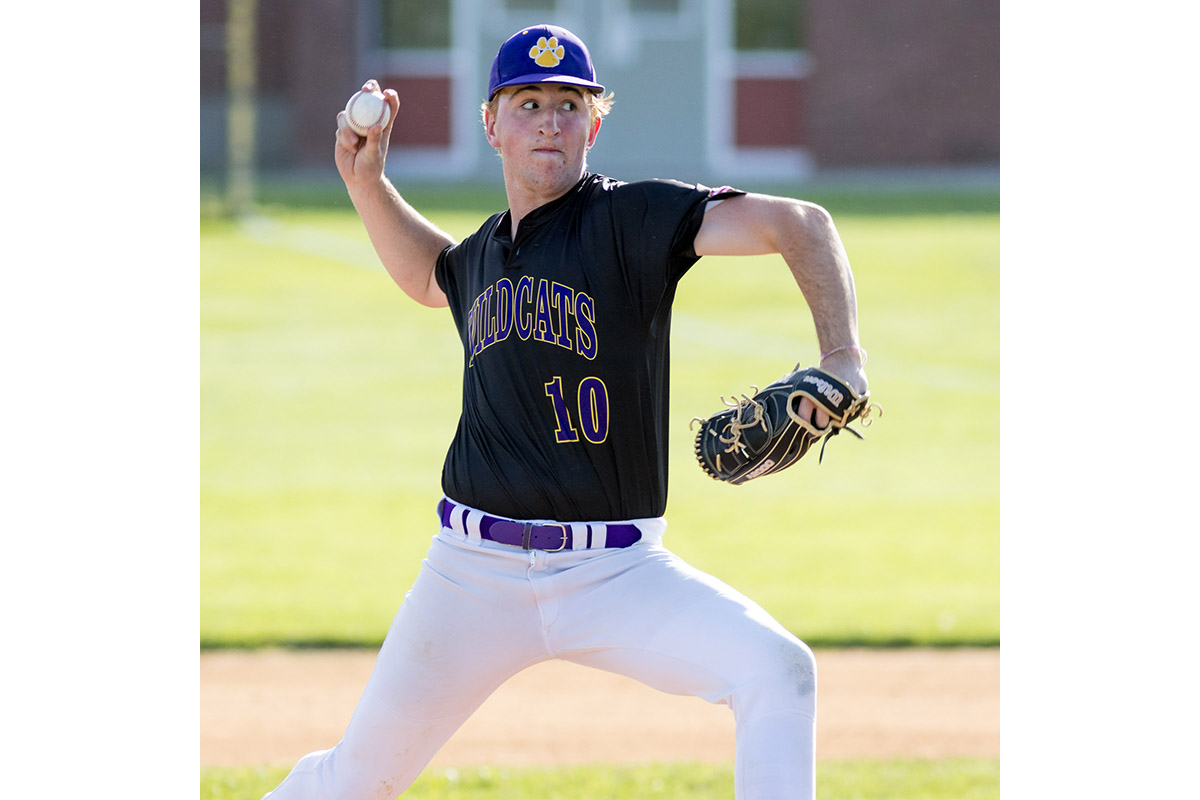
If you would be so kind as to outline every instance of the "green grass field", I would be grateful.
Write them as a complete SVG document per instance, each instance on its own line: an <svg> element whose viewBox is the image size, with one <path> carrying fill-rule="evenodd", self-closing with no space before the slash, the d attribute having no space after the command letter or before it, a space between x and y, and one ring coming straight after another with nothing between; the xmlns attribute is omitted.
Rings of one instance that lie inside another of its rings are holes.
<svg viewBox="0 0 1200 800"><path fill-rule="evenodd" d="M404 795L405 800L641 800L728 800L733 797L733 767L707 764L656 764L640 766L566 767L554 770L484 768L431 770L422 775ZM895 800L900 797L927 800L999 800L999 762L985 759L951 759L939 761L821 761L818 770L817 800ZM234 770L207 770L202 774L200 800L257 800L281 781L288 769L247 768Z"/></svg>
<svg viewBox="0 0 1200 800"><path fill-rule="evenodd" d="M997 645L999 641L999 200L995 194L804 194L832 211L854 266L872 395L886 409L861 442L846 435L830 442L822 465L812 456L785 473L736 488L712 482L694 464L688 420L714 411L718 398L769 381L817 354L811 321L785 266L775 258L703 259L680 286L673 329L672 458L667 544L680 555L749 594L811 645ZM441 463L456 422L462 360L450 314L414 305L385 276L343 192L268 193L261 214L252 221L201 219L201 453L200 630L202 647L379 645L434 533ZM660 765L652 767L588 767L548 771L468 770L425 774L405 798L727 798L732 796L732 766ZM989 800L999 797L998 759L937 761L821 762L818 797L829 799ZM451 234L462 238L504 203L502 195L486 190L409 192L409 199ZM257 800L287 769L249 765L243 770L205 769L200 776L202 800Z"/></svg>

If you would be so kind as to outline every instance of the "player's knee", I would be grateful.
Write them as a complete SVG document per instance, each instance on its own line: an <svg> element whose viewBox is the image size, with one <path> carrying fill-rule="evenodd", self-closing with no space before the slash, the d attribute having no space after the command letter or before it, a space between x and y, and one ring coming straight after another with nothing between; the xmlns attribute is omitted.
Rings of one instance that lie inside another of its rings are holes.
<svg viewBox="0 0 1200 800"><path fill-rule="evenodd" d="M781 684L798 697L807 700L815 697L816 687L816 659L811 649L805 644L797 640L784 649L780 662Z"/></svg>
<svg viewBox="0 0 1200 800"><path fill-rule="evenodd" d="M790 639L782 641L772 657L763 659L755 679L744 683L738 691L737 703L743 711L751 714L795 711L810 714L815 708L816 682L816 661L812 650L802 642Z"/></svg>

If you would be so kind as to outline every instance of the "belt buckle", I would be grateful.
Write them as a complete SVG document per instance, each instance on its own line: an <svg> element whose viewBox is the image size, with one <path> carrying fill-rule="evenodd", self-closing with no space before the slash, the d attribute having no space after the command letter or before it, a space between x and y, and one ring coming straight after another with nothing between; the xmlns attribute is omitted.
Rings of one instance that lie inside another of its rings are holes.
<svg viewBox="0 0 1200 800"><path fill-rule="evenodd" d="M546 552L558 552L564 550L567 546L569 535L565 525L557 523L536 524L530 523L525 523L522 538L522 545L523 549L528 550L540 549ZM532 546L532 535L534 528L558 528L562 536L561 542L557 548L536 548Z"/></svg>
<svg viewBox="0 0 1200 800"><path fill-rule="evenodd" d="M561 531L562 537L561 543L558 547L551 550L547 549L546 552L556 552L564 550L566 548L569 534L568 533L565 525L561 524L544 525L543 527L557 527Z"/></svg>

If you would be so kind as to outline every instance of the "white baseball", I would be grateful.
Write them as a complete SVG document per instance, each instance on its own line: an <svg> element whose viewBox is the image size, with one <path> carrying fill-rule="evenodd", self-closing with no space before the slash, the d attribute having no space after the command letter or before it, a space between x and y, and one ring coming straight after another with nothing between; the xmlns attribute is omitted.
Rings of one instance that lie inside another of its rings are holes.
<svg viewBox="0 0 1200 800"><path fill-rule="evenodd" d="M361 136L367 136L368 129L377 124L386 125L390 117L390 107L381 91L365 92L360 90L350 97L345 108L347 125L356 133Z"/></svg>

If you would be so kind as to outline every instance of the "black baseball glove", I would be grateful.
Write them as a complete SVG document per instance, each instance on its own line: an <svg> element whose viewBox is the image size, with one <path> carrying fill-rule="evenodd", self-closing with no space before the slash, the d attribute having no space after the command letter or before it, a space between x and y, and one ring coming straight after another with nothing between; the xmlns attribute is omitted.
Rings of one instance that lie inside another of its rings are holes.
<svg viewBox="0 0 1200 800"><path fill-rule="evenodd" d="M869 426L871 410L883 410L876 404L869 404L869 392L860 395L835 376L816 367L801 369L798 364L794 371L760 391L749 397L744 394L732 402L721 398L728 409L707 418L693 418L693 424L701 423L695 442L696 457L704 471L717 480L738 484L785 469L800 459L819 438L827 440L845 430L862 439L861 433L847 426L860 418L864 427ZM802 397L807 397L831 418L824 428L818 428L812 419L803 419L797 411Z"/></svg>

